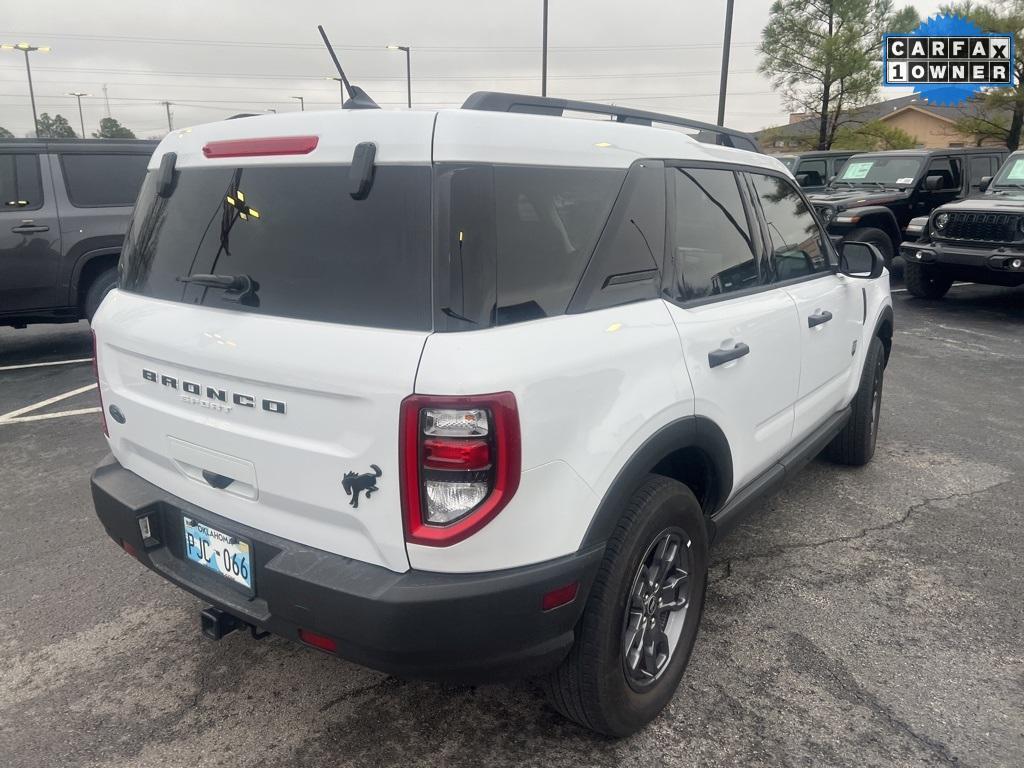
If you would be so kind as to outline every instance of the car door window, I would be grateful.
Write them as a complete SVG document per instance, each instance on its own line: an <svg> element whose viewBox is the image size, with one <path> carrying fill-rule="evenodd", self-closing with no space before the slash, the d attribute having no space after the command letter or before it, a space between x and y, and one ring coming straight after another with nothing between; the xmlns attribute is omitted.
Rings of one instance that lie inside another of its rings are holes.
<svg viewBox="0 0 1024 768"><path fill-rule="evenodd" d="M762 282L762 273L750 224L740 192L736 175L732 171L712 169L674 168L669 171L675 194L675 206L672 212L674 285L670 286L670 294L682 301L698 300L759 286Z"/></svg>
<svg viewBox="0 0 1024 768"><path fill-rule="evenodd" d="M41 177L38 154L11 153L9 154L0 154L0 211L17 211L41 209L43 202Z"/></svg>
<svg viewBox="0 0 1024 768"><path fill-rule="evenodd" d="M970 174L970 187L976 190L979 186L981 178L992 175L992 156L976 156L970 158L969 162Z"/></svg>
<svg viewBox="0 0 1024 768"><path fill-rule="evenodd" d="M750 176L763 213L771 245L772 260L770 267L774 281L779 282L804 277L831 270L829 253L822 233L808 206L794 185L785 178L752 172Z"/></svg>
<svg viewBox="0 0 1024 768"><path fill-rule="evenodd" d="M960 166L959 160L947 157L938 157L930 161L925 177L937 176L942 179L942 183L941 190L945 191L958 189L961 183Z"/></svg>
<svg viewBox="0 0 1024 768"><path fill-rule="evenodd" d="M798 168L797 175L798 180L803 187L823 186L826 182L827 178L827 171L826 162L823 158L816 160L809 160L801 163Z"/></svg>

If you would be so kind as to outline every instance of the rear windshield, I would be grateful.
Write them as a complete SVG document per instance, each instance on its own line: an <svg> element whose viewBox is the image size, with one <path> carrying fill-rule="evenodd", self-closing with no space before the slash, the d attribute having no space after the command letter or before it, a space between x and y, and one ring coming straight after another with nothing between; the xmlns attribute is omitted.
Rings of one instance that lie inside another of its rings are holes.
<svg viewBox="0 0 1024 768"><path fill-rule="evenodd" d="M156 171L147 175L125 243L121 265L121 288L147 296L223 309L295 318L392 329L425 330L431 326L430 269L430 199L431 169L427 166L377 166L369 196L359 201L349 195L349 166L301 166L202 169L186 168L178 172L171 196L162 199L156 195ZM246 276L256 288L249 295L180 281L183 277L203 275Z"/></svg>

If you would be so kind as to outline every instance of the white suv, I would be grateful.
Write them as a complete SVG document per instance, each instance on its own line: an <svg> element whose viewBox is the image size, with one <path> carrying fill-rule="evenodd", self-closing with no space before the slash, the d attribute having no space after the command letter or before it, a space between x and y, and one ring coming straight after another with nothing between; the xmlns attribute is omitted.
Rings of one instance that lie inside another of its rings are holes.
<svg viewBox="0 0 1024 768"><path fill-rule="evenodd" d="M544 673L555 708L588 728L614 735L629 734L656 716L674 693L691 653L704 603L709 545L755 501L824 449L839 462L861 465L872 457L893 323L888 277L873 246L850 242L838 256L784 165L764 155L723 145L754 146L741 134L647 113L600 107L611 121L562 117L595 105L477 93L463 109L439 111L346 110L244 118L175 131L155 151L124 247L119 287L104 301L94 320L99 386L112 456L92 475L95 508L109 535L143 564L209 603L201 624L211 638L239 628L271 632L396 675L466 680ZM679 127L695 125L717 144L696 142Z"/></svg>

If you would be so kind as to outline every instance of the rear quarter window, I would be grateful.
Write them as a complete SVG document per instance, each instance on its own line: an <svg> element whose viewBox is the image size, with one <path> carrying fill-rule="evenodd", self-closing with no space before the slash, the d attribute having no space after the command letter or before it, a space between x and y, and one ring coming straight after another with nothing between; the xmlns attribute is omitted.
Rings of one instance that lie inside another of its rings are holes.
<svg viewBox="0 0 1024 768"><path fill-rule="evenodd" d="M9 153L0 155L0 211L20 211L35 210L42 207L43 201L39 159L38 155L30 153Z"/></svg>
<svg viewBox="0 0 1024 768"><path fill-rule="evenodd" d="M150 154L101 154L97 153L81 154L66 153L59 156L69 200L75 207L100 207L129 206L134 205L147 170Z"/></svg>

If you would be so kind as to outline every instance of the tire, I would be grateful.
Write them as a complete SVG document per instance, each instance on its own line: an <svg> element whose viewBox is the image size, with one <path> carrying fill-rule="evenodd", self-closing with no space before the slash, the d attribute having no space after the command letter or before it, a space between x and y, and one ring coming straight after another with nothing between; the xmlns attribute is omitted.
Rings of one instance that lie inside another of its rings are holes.
<svg viewBox="0 0 1024 768"><path fill-rule="evenodd" d="M932 266L907 261L904 272L904 281L908 292L913 296L920 298L937 300L943 298L953 284L953 279L944 275L941 271Z"/></svg>
<svg viewBox="0 0 1024 768"><path fill-rule="evenodd" d="M853 241L870 243L876 246L882 254L884 261L886 267L891 271L893 267L894 251L894 246L888 235L882 230L875 228L867 227L853 230L843 239Z"/></svg>
<svg viewBox="0 0 1024 768"><path fill-rule="evenodd" d="M97 275L92 281L86 291L83 301L83 312L86 318L90 323L103 300L110 291L117 286L118 276L116 267L110 267Z"/></svg>
<svg viewBox="0 0 1024 768"><path fill-rule="evenodd" d="M705 599L707 580L708 548L703 512L690 489L675 480L649 474L630 500L610 540L577 629L576 640L566 659L544 682L552 706L570 720L599 733L618 737L630 735L655 718L670 701L686 668L696 637ZM644 576L652 575L659 553L671 554L678 551L678 563L689 576L683 580L677 567L655 581L663 585L676 579L678 588L652 589ZM658 597L672 595L677 604L685 591L685 606L674 609L664 607ZM636 650L646 639L659 638L662 642L646 644L656 652L647 655ZM626 658L627 638L642 640L633 646L634 652ZM646 672L659 668L653 676Z"/></svg>
<svg viewBox="0 0 1024 768"><path fill-rule="evenodd" d="M852 414L844 428L833 440L826 449L828 458L836 463L854 466L866 465L873 456L877 440L885 365L885 352L881 339L874 337L871 341L865 361L860 384L852 404Z"/></svg>

